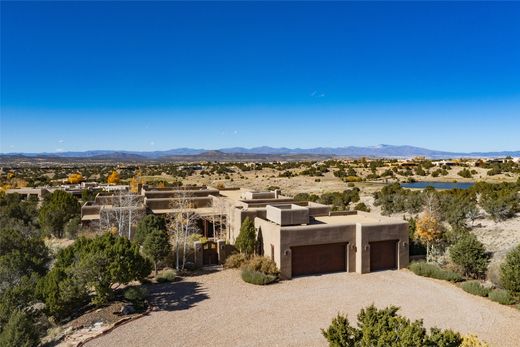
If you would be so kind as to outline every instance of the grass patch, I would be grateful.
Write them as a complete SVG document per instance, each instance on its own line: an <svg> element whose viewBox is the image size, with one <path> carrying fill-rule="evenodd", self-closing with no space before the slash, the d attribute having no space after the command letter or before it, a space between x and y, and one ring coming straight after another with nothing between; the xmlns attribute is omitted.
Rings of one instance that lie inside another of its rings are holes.
<svg viewBox="0 0 520 347"><path fill-rule="evenodd" d="M465 291L471 294L479 296L484 297L488 296L490 289L484 287L477 281L468 281L463 283L462 282L461 288Z"/></svg>
<svg viewBox="0 0 520 347"><path fill-rule="evenodd" d="M463 277L458 274L454 272L442 269L438 265L421 262L414 262L409 265L409 269L417 275L427 277L454 282L459 282L463 280Z"/></svg>
<svg viewBox="0 0 520 347"><path fill-rule="evenodd" d="M245 282L257 285L266 285L275 282L278 278L277 276L263 273L262 272L253 270L248 268L244 268L241 273L241 277Z"/></svg>
<svg viewBox="0 0 520 347"><path fill-rule="evenodd" d="M158 275L156 279L158 283L172 282L175 281L176 276L176 272L174 270L170 269L166 270L164 270L158 273Z"/></svg>
<svg viewBox="0 0 520 347"><path fill-rule="evenodd" d="M491 291L490 291L488 295L489 299L493 301L497 302L503 305L510 305L516 302L515 301L514 299L508 291L503 289L495 289Z"/></svg>

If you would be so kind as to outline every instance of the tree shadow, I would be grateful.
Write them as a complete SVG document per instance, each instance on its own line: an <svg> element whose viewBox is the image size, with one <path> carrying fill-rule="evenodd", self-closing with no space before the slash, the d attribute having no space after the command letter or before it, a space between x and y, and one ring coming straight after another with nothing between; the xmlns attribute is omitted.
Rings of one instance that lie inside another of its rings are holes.
<svg viewBox="0 0 520 347"><path fill-rule="evenodd" d="M197 303L209 298L205 289L197 282L181 280L177 282L163 283L155 284L147 286L148 295L147 295L149 303L158 310L169 311L182 310L189 309Z"/></svg>

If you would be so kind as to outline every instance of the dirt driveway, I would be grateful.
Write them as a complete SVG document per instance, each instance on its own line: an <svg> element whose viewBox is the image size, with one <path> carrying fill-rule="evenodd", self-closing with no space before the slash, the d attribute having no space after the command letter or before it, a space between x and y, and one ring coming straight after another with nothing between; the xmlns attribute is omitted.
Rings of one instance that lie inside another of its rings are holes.
<svg viewBox="0 0 520 347"><path fill-rule="evenodd" d="M381 272L362 275L351 273L342 273L299 278L264 287L243 283L236 270L227 270L211 274L188 278L180 282L160 286L151 294L160 310L116 329L112 332L89 342L87 346L287 346L326 346L325 341L320 333L320 328L326 327L338 312L347 313L352 323L361 308L373 303L380 308L393 304L401 307L400 313L412 319L423 318L426 326L436 326L474 334L494 346L520 346L520 311L494 303L482 298L470 295L447 283L416 276L406 270Z"/></svg>

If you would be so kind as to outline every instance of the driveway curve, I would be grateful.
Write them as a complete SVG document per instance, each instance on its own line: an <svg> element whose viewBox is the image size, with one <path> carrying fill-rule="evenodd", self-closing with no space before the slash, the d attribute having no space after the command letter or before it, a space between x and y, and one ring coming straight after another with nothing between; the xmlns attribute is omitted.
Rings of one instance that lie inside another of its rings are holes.
<svg viewBox="0 0 520 347"><path fill-rule="evenodd" d="M449 283L417 276L407 270L379 272L361 275L353 273L340 273L298 278L263 287L243 283L237 270L225 270L210 274L187 278L179 282L167 284L152 292L152 299L159 309L147 316L117 328L110 333L90 341L85 346L185 346L327 346L319 330L327 326L338 312L347 314L353 324L360 309L372 303L379 307L394 305L401 307L400 314L412 319L423 319L426 327L450 328L464 334L473 333L493 346L519 346L520 336L520 311L468 294Z"/></svg>

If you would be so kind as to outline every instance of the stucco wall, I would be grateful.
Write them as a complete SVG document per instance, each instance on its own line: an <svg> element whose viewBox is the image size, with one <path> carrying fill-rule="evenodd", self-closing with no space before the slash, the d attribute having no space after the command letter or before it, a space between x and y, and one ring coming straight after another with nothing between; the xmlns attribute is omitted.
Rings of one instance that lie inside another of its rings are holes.
<svg viewBox="0 0 520 347"><path fill-rule="evenodd" d="M370 272L370 242L389 240L398 240L397 245L397 268L401 269L407 266L409 261L408 232L408 224L405 222L393 222L395 223L381 224L357 224L356 229L356 247L357 251L356 256L356 272L361 273L366 273Z"/></svg>

